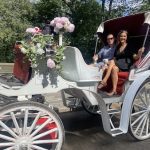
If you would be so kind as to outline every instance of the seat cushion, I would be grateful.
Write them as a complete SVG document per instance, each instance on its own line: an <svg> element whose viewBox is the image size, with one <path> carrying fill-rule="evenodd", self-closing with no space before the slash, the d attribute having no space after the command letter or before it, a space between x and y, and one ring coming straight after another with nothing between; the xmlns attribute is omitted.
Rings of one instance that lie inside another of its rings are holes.
<svg viewBox="0 0 150 150"><path fill-rule="evenodd" d="M121 95L123 93L124 89L124 85L126 81L127 81L129 76L129 72L118 72L118 80L117 87L116 91L118 95ZM101 91L111 92L112 88L112 82L111 77L110 77L107 82L107 86L101 89ZM105 76L105 73L104 74Z"/></svg>

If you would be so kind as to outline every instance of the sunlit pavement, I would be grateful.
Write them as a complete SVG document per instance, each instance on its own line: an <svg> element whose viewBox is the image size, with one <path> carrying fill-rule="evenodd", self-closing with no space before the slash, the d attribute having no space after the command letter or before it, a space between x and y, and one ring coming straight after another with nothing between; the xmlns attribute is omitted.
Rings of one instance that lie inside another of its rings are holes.
<svg viewBox="0 0 150 150"><path fill-rule="evenodd" d="M124 135L121 135L116 137L112 137L105 133L103 129L102 124L101 117L99 116L93 116L83 111L79 111L75 112L69 112L61 113L60 116L63 122L65 129L66 133L66 137L65 142L63 146L63 150L148 150L150 146L150 138L149 140L141 141L138 142L131 137L129 133Z"/></svg>

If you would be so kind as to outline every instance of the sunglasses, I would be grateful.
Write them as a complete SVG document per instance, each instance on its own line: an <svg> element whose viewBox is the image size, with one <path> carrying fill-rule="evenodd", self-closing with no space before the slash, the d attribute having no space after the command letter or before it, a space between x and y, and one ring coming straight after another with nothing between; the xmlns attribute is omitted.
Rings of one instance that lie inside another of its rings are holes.
<svg viewBox="0 0 150 150"><path fill-rule="evenodd" d="M111 37L113 38L107 38L107 40L113 40L115 38Z"/></svg>

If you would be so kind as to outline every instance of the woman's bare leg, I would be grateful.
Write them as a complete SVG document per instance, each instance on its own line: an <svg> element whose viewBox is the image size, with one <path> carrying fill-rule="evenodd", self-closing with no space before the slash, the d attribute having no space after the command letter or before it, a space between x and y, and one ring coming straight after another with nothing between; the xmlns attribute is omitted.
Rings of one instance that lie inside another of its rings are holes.
<svg viewBox="0 0 150 150"><path fill-rule="evenodd" d="M100 89L105 86L109 77L110 77L113 66L115 66L114 60L111 60L108 66L108 68L105 76L101 82L98 87L98 89Z"/></svg>
<svg viewBox="0 0 150 150"><path fill-rule="evenodd" d="M108 67L106 74L102 81L102 82L106 83L111 74L113 68L115 64L113 60L111 60Z"/></svg>
<svg viewBox="0 0 150 150"><path fill-rule="evenodd" d="M116 92L118 80L118 74L119 70L117 66L113 66L111 74L112 83L113 87L112 92L108 93L109 96L111 96L115 94Z"/></svg>

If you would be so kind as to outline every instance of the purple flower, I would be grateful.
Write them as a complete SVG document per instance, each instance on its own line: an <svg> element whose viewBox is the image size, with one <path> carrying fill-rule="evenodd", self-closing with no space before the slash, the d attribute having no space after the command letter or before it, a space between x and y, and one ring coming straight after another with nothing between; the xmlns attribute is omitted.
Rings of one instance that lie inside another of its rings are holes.
<svg viewBox="0 0 150 150"><path fill-rule="evenodd" d="M49 58L47 61L47 67L53 69L51 68L55 68L55 66L56 66L54 61L53 60Z"/></svg>
<svg viewBox="0 0 150 150"><path fill-rule="evenodd" d="M66 27L66 32L73 32L75 28L75 25L74 24L70 24L70 25Z"/></svg>

